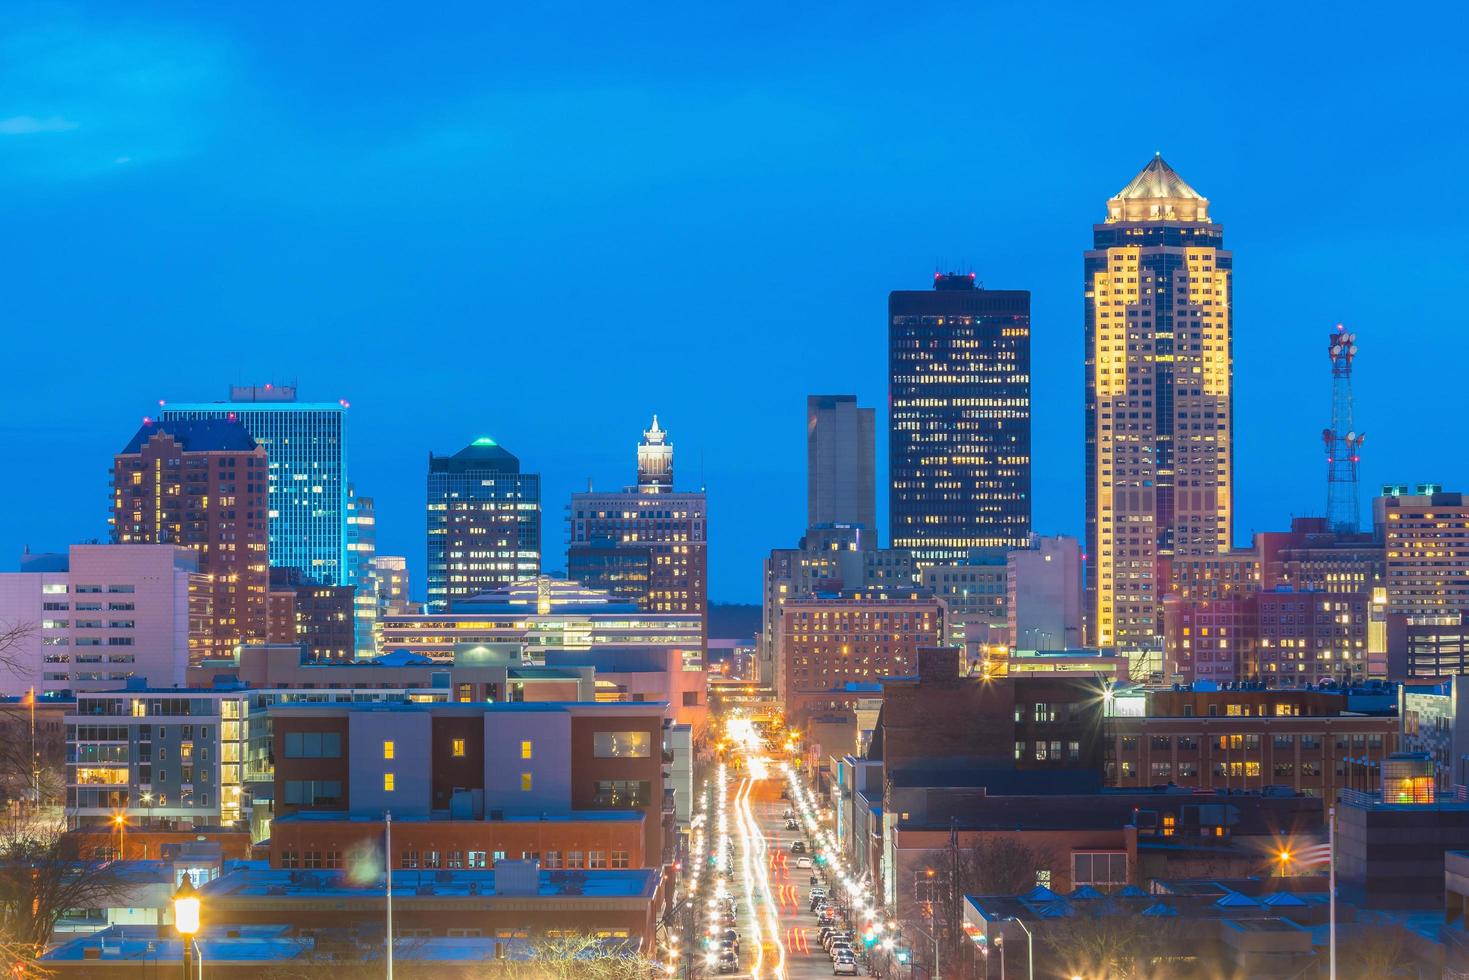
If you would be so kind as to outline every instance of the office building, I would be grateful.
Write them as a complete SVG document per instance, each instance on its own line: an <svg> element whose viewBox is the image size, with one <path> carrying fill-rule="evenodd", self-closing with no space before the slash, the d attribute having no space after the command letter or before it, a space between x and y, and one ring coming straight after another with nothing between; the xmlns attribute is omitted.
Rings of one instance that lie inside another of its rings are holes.
<svg viewBox="0 0 1469 980"><path fill-rule="evenodd" d="M1382 542L1369 533L1354 533L1331 530L1326 518L1292 518L1290 530L1282 532L1258 532L1255 537L1255 549L1259 562L1260 588L1267 590L1282 586L1303 590L1371 593L1385 584L1385 552Z"/></svg>
<svg viewBox="0 0 1469 980"><path fill-rule="evenodd" d="M522 473L519 460L489 437L481 437L450 457L430 454L427 482L428 543L427 548L427 599L431 609L449 610L459 601L539 575L541 564L541 511L539 474Z"/></svg>
<svg viewBox="0 0 1469 980"><path fill-rule="evenodd" d="M271 572L272 644L297 644L308 658L322 660L348 660L356 658L356 617L355 586L325 585L311 581L292 569L276 569Z"/></svg>
<svg viewBox="0 0 1469 980"><path fill-rule="evenodd" d="M581 822L592 824L599 814L633 814L641 832L641 852L647 866L665 864L665 800L662 757L665 704L659 703L550 703L278 705L271 708L275 765L275 830L294 815L343 823L379 818L390 809L396 821L447 820L466 823L588 814ZM568 848L559 855L543 850L537 856L543 865L595 869L590 848ZM594 826L582 826L586 840L603 839ZM393 856L395 867L411 866L402 853ZM601 868L608 868L615 855L603 851ZM484 845L481 851L505 850Z"/></svg>
<svg viewBox="0 0 1469 980"><path fill-rule="evenodd" d="M67 555L31 555L22 560L21 572L0 573L0 624L35 624L35 629L18 637L0 668L0 694L21 695L34 688L38 693L106 689L138 677L155 686L183 686L192 651L200 649L209 629L211 579L198 571L198 552L177 545L72 545Z"/></svg>
<svg viewBox="0 0 1469 980"><path fill-rule="evenodd" d="M910 549L921 564L962 559L973 548L1023 548L1031 531L1030 296L1028 291L982 289L971 275L937 275L932 291L893 291L889 298L889 513L892 547Z"/></svg>
<svg viewBox="0 0 1469 980"><path fill-rule="evenodd" d="M1082 641L1082 565L1079 541L1072 537L1032 535L1028 548L1011 550L1007 555L1006 609L1009 643L1017 650L1056 651L1077 649Z"/></svg>
<svg viewBox="0 0 1469 980"><path fill-rule="evenodd" d="M1401 665L1393 677L1413 681L1431 680L1469 673L1469 613L1456 612L1437 615L1422 615L1396 618L1402 620L1395 631L1402 651Z"/></svg>
<svg viewBox="0 0 1469 980"><path fill-rule="evenodd" d="M1165 577L1170 564L1229 550L1232 538L1232 255L1223 249L1222 227L1208 218L1208 202L1158 156L1108 202L1105 222L1094 226L1094 247L1085 253L1085 382L1087 583L1092 644L1126 649L1149 646L1162 630L1162 600L1172 589Z"/></svg>
<svg viewBox="0 0 1469 980"><path fill-rule="evenodd" d="M859 699L876 697L883 677L912 674L916 669L919 648L939 646L943 642L945 610L941 601L911 587L904 593L874 591L792 598L780 606L777 661L781 668L775 688L790 724L796 728L814 715L851 711Z"/></svg>
<svg viewBox="0 0 1469 980"><path fill-rule="evenodd" d="M638 602L645 612L697 615L707 633L707 502L706 493L674 490L673 447L655 416L637 449L637 483L619 492L589 492L572 494L569 512L571 554L567 555L587 577L583 585L631 596L646 552L648 571L646 597ZM631 555L608 557L607 545L631 549Z"/></svg>
<svg viewBox="0 0 1469 980"><path fill-rule="evenodd" d="M210 614L191 656L195 660L231 655L239 644L262 641L267 631L268 547L268 464L266 452L238 422L219 419L156 421L149 419L113 460L112 540L120 544L177 544L197 552L199 572L209 577Z"/></svg>
<svg viewBox="0 0 1469 980"><path fill-rule="evenodd" d="M376 529L374 498L357 496L353 487L349 485L348 502L348 549L350 576L349 585L354 589L354 636L355 656L365 658L376 656L376 625L379 604L377 571L375 566L376 548Z"/></svg>
<svg viewBox="0 0 1469 980"><path fill-rule="evenodd" d="M220 419L239 422L267 452L269 472L269 554L271 567L296 568L313 579L328 584L343 584L348 578L347 531L347 473L346 402L318 403L298 402L295 386L268 385L231 387L229 402L168 404L160 412L161 421Z"/></svg>
<svg viewBox="0 0 1469 980"><path fill-rule="evenodd" d="M1445 493L1437 485L1423 484L1412 494L1404 486L1387 486L1374 501L1374 522L1385 549L1388 614L1412 617L1441 615L1469 611L1469 503L1461 493Z"/></svg>
<svg viewBox="0 0 1469 980"><path fill-rule="evenodd" d="M810 395L807 399L808 483L808 526L849 523L876 531L875 502L875 446L874 409L859 407L854 395Z"/></svg>
<svg viewBox="0 0 1469 980"><path fill-rule="evenodd" d="M702 663L701 642L702 619L693 613L651 613L599 591L583 588L578 583L543 577L460 602L452 612L391 615L379 620L384 652L403 650L440 659L450 659L457 644L481 645L507 643L522 646L529 658L540 659L551 650L587 650L605 647L671 647L681 649L693 663Z"/></svg>
<svg viewBox="0 0 1469 980"><path fill-rule="evenodd" d="M809 528L794 549L773 549L763 564L763 594L761 626L756 645L757 675L759 682L775 687L785 668L777 659L780 653L780 613L785 602L818 595L865 590L912 590L918 583L918 572L911 551L877 548L877 532L857 525L830 525Z"/></svg>
<svg viewBox="0 0 1469 980"><path fill-rule="evenodd" d="M1246 689L1220 690L1211 685L1175 690L1120 690L1106 701L1106 775L1109 786L1136 788L1169 784L1209 791L1261 791L1274 785L1324 800L1336 800L1343 789L1375 787L1375 772L1397 748L1399 721L1389 714L1371 715L1360 712L1348 693L1313 690Z"/></svg>
<svg viewBox="0 0 1469 980"><path fill-rule="evenodd" d="M232 827L240 822L249 803L243 792L247 737L248 693L242 688L195 690L150 687L134 682L103 692L78 694L75 712L66 718L69 734L66 817L71 829L110 825L117 813L126 811L129 828Z"/></svg>
<svg viewBox="0 0 1469 980"><path fill-rule="evenodd" d="M1005 548L972 549L964 560L939 562L917 570L920 587L944 601L946 610L946 645L960 647L970 640L987 646L1004 647L1010 644L1007 617L1007 569Z"/></svg>
<svg viewBox="0 0 1469 980"><path fill-rule="evenodd" d="M401 614L412 611L409 586L409 575L405 556L376 555L373 559L374 576L377 588L377 598L379 604L378 615Z"/></svg>
<svg viewBox="0 0 1469 980"><path fill-rule="evenodd" d="M1469 679L1461 672L1434 684L1404 684L1398 686L1398 716L1401 722L1400 751L1426 754L1433 762L1437 784L1447 789L1458 786L1469 787Z"/></svg>
<svg viewBox="0 0 1469 980"><path fill-rule="evenodd" d="M651 548L622 542L620 538L605 535L586 542L572 543L568 548L567 579L600 590L642 608L648 608L655 561Z"/></svg>

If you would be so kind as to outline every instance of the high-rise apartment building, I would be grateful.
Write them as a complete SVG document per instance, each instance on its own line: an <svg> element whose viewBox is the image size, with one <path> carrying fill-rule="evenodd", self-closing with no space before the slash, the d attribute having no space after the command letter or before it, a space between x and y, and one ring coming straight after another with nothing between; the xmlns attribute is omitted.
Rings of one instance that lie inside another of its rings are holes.
<svg viewBox="0 0 1469 980"><path fill-rule="evenodd" d="M854 395L810 395L807 400L808 474L808 527L835 524L856 525L876 531L875 502L875 442L874 409L859 407Z"/></svg>
<svg viewBox="0 0 1469 980"><path fill-rule="evenodd" d="M349 483L348 504L348 542L350 583L354 590L354 633L355 655L361 658L370 658L377 655L375 632L379 606L377 573L374 561L376 554L376 532L374 498L356 495L355 490Z"/></svg>
<svg viewBox="0 0 1469 980"><path fill-rule="evenodd" d="M269 552L271 567L296 568L311 579L332 585L348 582L346 402L322 403L297 402L295 386L268 385L231 387L229 402L169 404L160 411L162 421L221 419L239 422L267 452L269 471Z"/></svg>
<svg viewBox="0 0 1469 980"><path fill-rule="evenodd" d="M1437 616L1469 611L1469 500L1461 493L1446 493L1437 485L1423 484L1410 494L1406 486L1387 486L1374 501L1374 522L1385 549L1388 614L1406 616Z"/></svg>
<svg viewBox="0 0 1469 980"><path fill-rule="evenodd" d="M0 628L35 624L33 629L18 636L0 666L0 694L21 695L32 689L37 692L109 690L135 679L157 686L184 686L191 654L209 634L211 579L198 571L199 553L186 547L164 544L117 544L113 545L72 545L67 554L29 555L22 559L21 572L0 573Z"/></svg>
<svg viewBox="0 0 1469 980"><path fill-rule="evenodd" d="M112 539L119 544L172 544L189 548L198 554L198 570L209 578L210 610L205 630L197 636L191 660L230 657L241 643L260 642L267 635L268 547L268 464L266 452L238 422L219 419L146 421L113 461Z"/></svg>
<svg viewBox="0 0 1469 980"><path fill-rule="evenodd" d="M1030 390L1030 292L982 289L971 275L938 275L931 291L893 291L889 297L890 497L891 545L911 550L921 565L962 558L974 547L1023 548L1031 531Z"/></svg>
<svg viewBox="0 0 1469 980"><path fill-rule="evenodd" d="M1161 602L1171 589L1168 570L1172 561L1229 550L1232 526L1232 255L1223 249L1223 228L1209 219L1208 202L1157 156L1108 203L1106 221L1094 226L1094 247L1085 253L1085 392L1088 589L1093 644L1130 650L1153 644L1162 629Z"/></svg>
<svg viewBox="0 0 1469 980"><path fill-rule="evenodd" d="M696 614L707 625L707 494L673 489L673 447L655 416L637 451L637 483L619 492L588 492L572 494L570 509L570 546L568 560L588 579L581 584L636 599L647 612ZM638 599L631 590L641 568L647 568L646 596ZM621 559L612 551L630 549Z"/></svg>
<svg viewBox="0 0 1469 980"><path fill-rule="evenodd" d="M431 607L441 610L451 608L455 602L539 575L541 564L540 474L522 473L519 459L488 437L481 437L450 457L430 454L427 482L428 499L427 598Z"/></svg>

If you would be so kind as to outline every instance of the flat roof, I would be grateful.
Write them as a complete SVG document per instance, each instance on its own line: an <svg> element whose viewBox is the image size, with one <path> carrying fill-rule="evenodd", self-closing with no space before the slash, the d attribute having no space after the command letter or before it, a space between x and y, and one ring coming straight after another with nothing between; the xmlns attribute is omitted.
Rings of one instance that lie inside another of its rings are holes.
<svg viewBox="0 0 1469 980"><path fill-rule="evenodd" d="M495 894L496 870L393 870L394 902L410 901L416 897L461 898L523 900L527 898L650 899L657 889L659 873L655 868L638 869L553 871L539 870L536 894ZM200 890L206 901L233 898L288 899L339 898L375 901L384 898L384 888L380 880L365 886L354 884L346 872L247 868L228 873L205 884Z"/></svg>
<svg viewBox="0 0 1469 980"><path fill-rule="evenodd" d="M624 822L635 823L645 821L646 813L642 810L609 810L605 811L571 811L560 813L508 815L493 820L454 818L446 811L438 811L426 816L394 815L394 825L403 824L450 822L465 823L551 823L592 822ZM383 823L381 814L355 814L348 811L325 811L311 810L282 815L272 821L273 826L298 822L307 823L341 822L356 823ZM487 806L487 811L495 808Z"/></svg>
<svg viewBox="0 0 1469 980"><path fill-rule="evenodd" d="M654 713L661 715L667 711L667 701L613 702L579 701L514 702L392 702L354 702L290 704L271 704L271 712L306 712L317 711L342 712L349 711L372 712L434 712L457 711L464 713L515 713L530 712L553 713L595 713L603 710L633 714Z"/></svg>

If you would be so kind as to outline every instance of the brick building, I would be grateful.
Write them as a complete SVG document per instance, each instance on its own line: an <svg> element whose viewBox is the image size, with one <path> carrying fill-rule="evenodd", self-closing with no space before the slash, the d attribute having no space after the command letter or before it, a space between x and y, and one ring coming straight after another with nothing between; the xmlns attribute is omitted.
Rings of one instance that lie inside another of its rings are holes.
<svg viewBox="0 0 1469 980"><path fill-rule="evenodd" d="M666 863L673 840L664 831L672 816L672 801L665 796L663 743L665 703L541 703L278 705L272 708L276 820L377 821L390 809L396 821L502 822L512 818L555 816L579 832L601 812L641 814L643 860L654 867ZM489 843L505 828L452 830L487 842L474 850L511 850Z"/></svg>
<svg viewBox="0 0 1469 980"><path fill-rule="evenodd" d="M1145 706L1123 707L1126 695L1108 701L1106 776L1110 786L1141 787L1171 784L1213 790L1259 790L1272 786L1333 801L1344 788L1358 788L1397 747L1399 721L1391 715L1371 716L1348 713L1348 696L1333 692L1262 689L1222 691L1157 691L1144 694Z"/></svg>
<svg viewBox="0 0 1469 980"><path fill-rule="evenodd" d="M190 651L192 661L231 654L238 644L266 639L269 548L267 451L237 422L225 419L146 421L113 461L112 539L119 544L174 544L190 548L199 555L198 570L209 577L210 611L198 647Z"/></svg>
<svg viewBox="0 0 1469 980"><path fill-rule="evenodd" d="M885 677L911 674L916 668L919 648L937 646L942 642L945 612L941 601L910 590L902 595L874 592L792 599L781 606L778 662L783 672L780 688L788 721L794 726L801 725L810 714L849 708L856 699L871 695L860 686L870 685Z"/></svg>

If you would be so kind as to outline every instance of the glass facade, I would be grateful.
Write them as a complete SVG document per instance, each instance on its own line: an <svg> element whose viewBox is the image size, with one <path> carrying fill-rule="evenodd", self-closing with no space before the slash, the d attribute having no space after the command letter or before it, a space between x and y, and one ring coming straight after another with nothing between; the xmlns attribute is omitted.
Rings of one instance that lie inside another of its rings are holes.
<svg viewBox="0 0 1469 980"><path fill-rule="evenodd" d="M911 550L920 566L962 559L974 548L1024 548L1031 529L1030 296L1028 292L978 289L972 275L938 275L932 291L894 291L889 300L890 436L890 514L892 546Z"/></svg>
<svg viewBox="0 0 1469 980"><path fill-rule="evenodd" d="M450 609L455 602L539 575L540 568L541 508L539 474L521 473L518 459L485 436L451 456L430 456L427 491L427 598L432 609Z"/></svg>
<svg viewBox="0 0 1469 980"><path fill-rule="evenodd" d="M293 388L272 387L268 396L265 388L235 389L229 403L167 405L160 414L164 420L223 418L238 420L267 453L269 469L269 551L271 567L298 569L308 578L325 585L348 584L346 403L296 403Z"/></svg>

